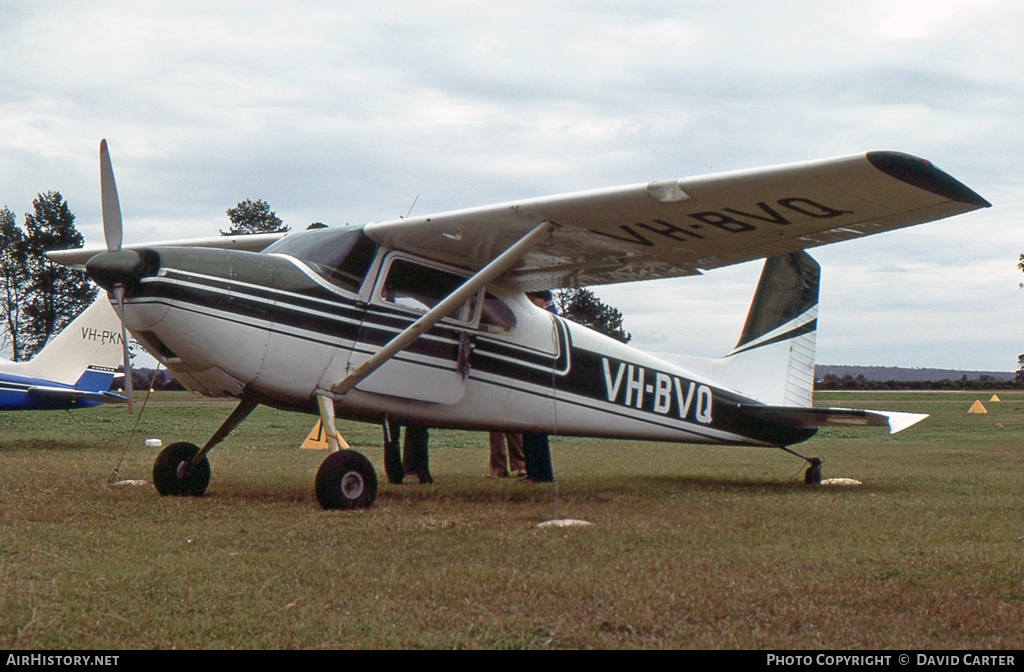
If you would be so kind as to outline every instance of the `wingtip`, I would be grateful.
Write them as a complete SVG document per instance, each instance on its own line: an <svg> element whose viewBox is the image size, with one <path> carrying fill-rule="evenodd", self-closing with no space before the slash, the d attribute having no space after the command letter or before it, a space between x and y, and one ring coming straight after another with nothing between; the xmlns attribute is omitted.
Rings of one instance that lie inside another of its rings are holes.
<svg viewBox="0 0 1024 672"><path fill-rule="evenodd" d="M930 161L904 153L891 151L873 151L866 154L867 160L876 168L889 176L942 197L977 208L990 208L992 204L962 183L937 167Z"/></svg>

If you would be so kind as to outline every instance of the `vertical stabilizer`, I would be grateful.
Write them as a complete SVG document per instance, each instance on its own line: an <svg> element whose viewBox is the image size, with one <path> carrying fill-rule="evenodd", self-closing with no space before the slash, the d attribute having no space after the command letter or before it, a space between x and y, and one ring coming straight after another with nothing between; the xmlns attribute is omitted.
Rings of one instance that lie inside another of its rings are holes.
<svg viewBox="0 0 1024 672"><path fill-rule="evenodd" d="M767 259L740 338L735 348L726 358L735 388L767 404L808 407L812 406L817 309L820 278L820 265L804 251Z"/></svg>
<svg viewBox="0 0 1024 672"><path fill-rule="evenodd" d="M101 293L93 303L49 342L40 352L27 363L18 364L18 374L42 380L83 388L106 390L123 355L120 322L105 293Z"/></svg>

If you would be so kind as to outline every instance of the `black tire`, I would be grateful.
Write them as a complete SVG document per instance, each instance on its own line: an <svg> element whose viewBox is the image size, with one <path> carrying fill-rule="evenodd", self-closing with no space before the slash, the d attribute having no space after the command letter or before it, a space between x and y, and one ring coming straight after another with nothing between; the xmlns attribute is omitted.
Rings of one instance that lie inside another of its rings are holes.
<svg viewBox="0 0 1024 672"><path fill-rule="evenodd" d="M328 456L321 465L316 476L316 495L321 507L328 510L337 509L354 509L371 507L375 499L378 486L377 475L371 462L362 454L350 449L345 449Z"/></svg>
<svg viewBox="0 0 1024 672"><path fill-rule="evenodd" d="M822 480L822 474L821 470L822 460L819 458L810 458L809 461L810 465L805 473L805 483L809 485L820 485Z"/></svg>
<svg viewBox="0 0 1024 672"><path fill-rule="evenodd" d="M211 477L211 471L209 463L205 457L196 465L191 465L191 461L200 451L198 446L185 442L179 442L170 445L158 454L153 469L153 483L161 496L181 496L198 497L205 493Z"/></svg>

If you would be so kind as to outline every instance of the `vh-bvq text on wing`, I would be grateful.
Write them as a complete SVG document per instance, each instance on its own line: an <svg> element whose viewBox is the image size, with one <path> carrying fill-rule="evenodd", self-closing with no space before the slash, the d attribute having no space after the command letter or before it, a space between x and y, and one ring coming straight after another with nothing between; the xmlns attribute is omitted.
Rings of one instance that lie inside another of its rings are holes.
<svg viewBox="0 0 1024 672"><path fill-rule="evenodd" d="M431 215L368 224L364 231L381 244L465 268L479 269L544 220L557 225L550 239L526 255L504 278L525 289L547 289L574 285L585 286L692 275L710 269L791 252L927 222L990 206L982 197L926 160L896 152L870 152L860 155L546 197Z"/></svg>

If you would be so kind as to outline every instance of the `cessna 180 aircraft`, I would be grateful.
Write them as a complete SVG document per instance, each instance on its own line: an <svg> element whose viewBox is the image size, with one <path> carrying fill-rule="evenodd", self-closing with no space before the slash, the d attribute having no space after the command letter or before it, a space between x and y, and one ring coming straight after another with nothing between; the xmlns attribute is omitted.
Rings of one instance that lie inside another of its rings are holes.
<svg viewBox="0 0 1024 672"><path fill-rule="evenodd" d="M783 448L805 441L824 425L874 425L900 431L926 415L811 407L819 268L805 249L905 227L990 206L983 198L927 161L901 153L878 152L754 170L652 182L382 222L277 235L243 236L122 246L121 215L106 141L101 144L101 187L106 248L50 253L54 260L81 267L114 298L128 331L188 388L207 395L236 397L239 404L203 447L183 442L169 445L154 462L153 479L161 495L204 494L211 476L207 453L259 404L319 415L330 433L337 416L387 425L388 420L417 426ZM524 294L529 291L684 276L760 258L767 260L739 341L722 359L656 358L535 307ZM373 464L356 450L339 450L328 455L316 477L316 494L323 508L366 508L374 502L378 483Z"/></svg>
<svg viewBox="0 0 1024 672"><path fill-rule="evenodd" d="M111 307L107 296L100 294L93 303L49 342L43 349L28 362L12 362L0 359L0 411L21 410L48 410L92 407L106 402L125 402L126 398L109 391L117 366L121 363L124 351L122 327L118 316Z"/></svg>

